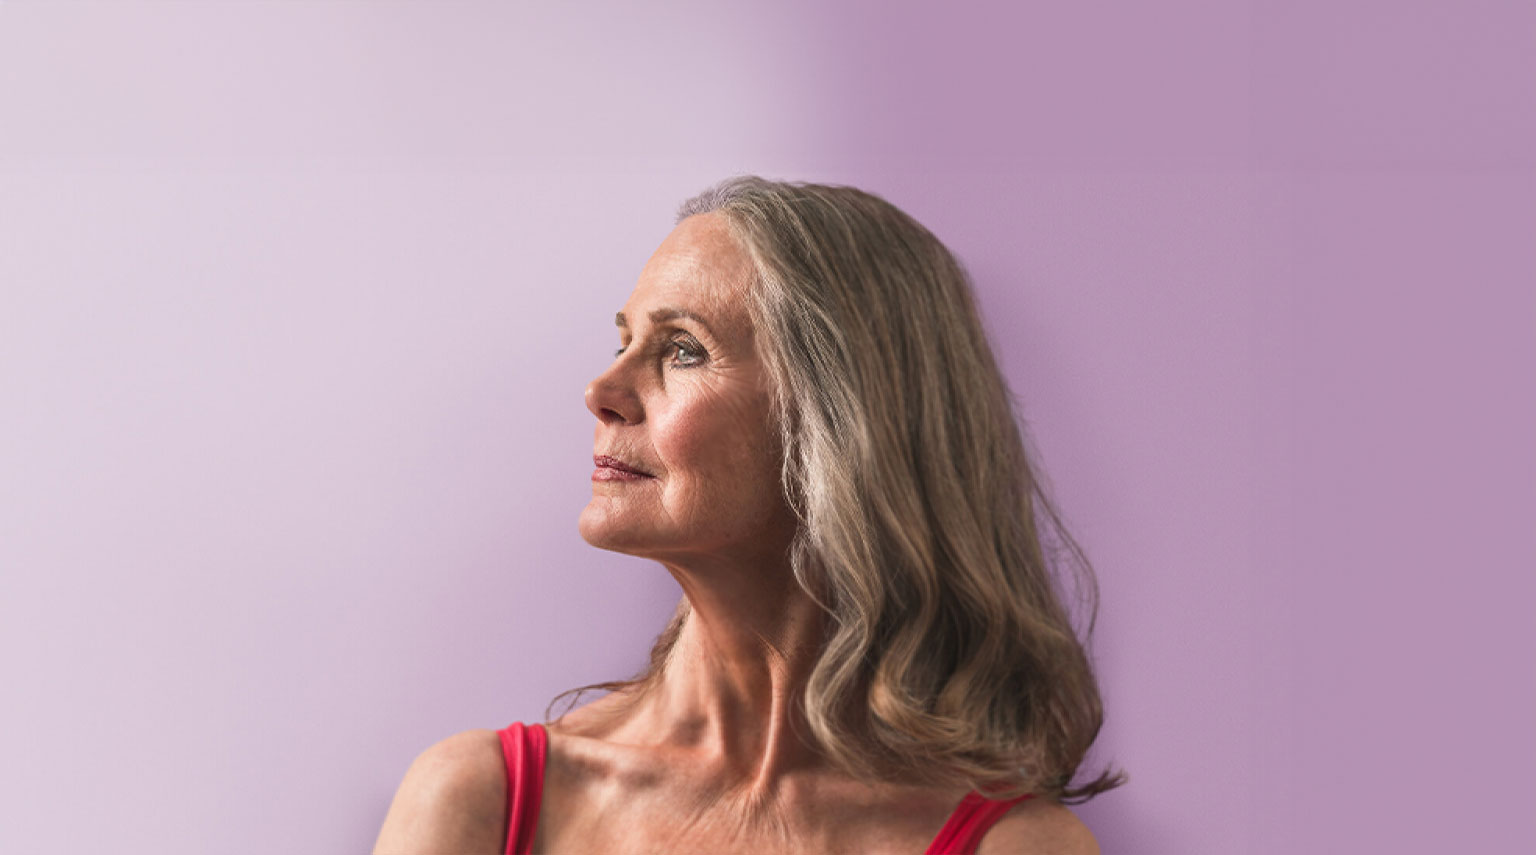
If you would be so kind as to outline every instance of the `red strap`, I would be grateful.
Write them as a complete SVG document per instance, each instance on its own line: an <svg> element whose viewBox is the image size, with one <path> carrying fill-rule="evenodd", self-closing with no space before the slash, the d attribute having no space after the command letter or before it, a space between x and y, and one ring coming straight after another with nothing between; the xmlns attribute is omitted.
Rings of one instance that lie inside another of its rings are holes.
<svg viewBox="0 0 1536 855"><path fill-rule="evenodd" d="M1009 800L990 800L973 790L964 797L926 851L925 855L973 855L983 836L1012 806L1032 797L1028 794Z"/></svg>
<svg viewBox="0 0 1536 855"><path fill-rule="evenodd" d="M531 853L539 814L546 757L547 735L542 725L536 723L526 727L519 721L498 732L502 746L507 773L507 813L508 821L506 855L527 855Z"/></svg>
<svg viewBox="0 0 1536 855"><path fill-rule="evenodd" d="M531 855L539 814L547 748L547 734L541 724L525 726L519 721L498 732L502 746L507 772L508 792L507 807L508 823L506 855ZM1015 804L1031 798L1029 794L1009 800L990 800L973 790L963 798L926 851L926 855L973 855L984 834Z"/></svg>

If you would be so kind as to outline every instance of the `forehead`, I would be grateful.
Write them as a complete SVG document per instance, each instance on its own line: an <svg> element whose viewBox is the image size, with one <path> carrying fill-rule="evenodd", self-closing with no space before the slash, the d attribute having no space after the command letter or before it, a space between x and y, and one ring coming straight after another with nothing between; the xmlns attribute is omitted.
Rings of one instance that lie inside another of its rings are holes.
<svg viewBox="0 0 1536 855"><path fill-rule="evenodd" d="M665 239L644 267L627 306L627 315L632 318L645 313L644 309L664 305L698 312L727 328L747 322L746 300L752 277L751 259L733 235L723 214L713 212L685 218Z"/></svg>

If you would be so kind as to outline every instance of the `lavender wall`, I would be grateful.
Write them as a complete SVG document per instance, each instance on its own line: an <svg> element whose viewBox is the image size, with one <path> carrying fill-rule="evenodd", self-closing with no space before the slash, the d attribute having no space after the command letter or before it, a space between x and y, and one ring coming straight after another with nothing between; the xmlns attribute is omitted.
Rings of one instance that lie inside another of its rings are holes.
<svg viewBox="0 0 1536 855"><path fill-rule="evenodd" d="M1110 712L1101 751L1131 771L1132 784L1080 810L1109 853L1530 852L1536 731L1531 520L1536 507L1536 89L1528 3L1307 2L948 5L942 14L890 3L597 5L422 2L7 2L0 4L0 707L0 851L37 854L366 851L404 766L420 748L456 730L538 718L558 690L632 672L678 595L659 567L586 548L575 531L588 486L591 422L580 394L614 347L610 318L684 195L733 172L848 182L880 192L926 222L966 260L1059 500L1098 568L1105 597L1096 649Z"/></svg>

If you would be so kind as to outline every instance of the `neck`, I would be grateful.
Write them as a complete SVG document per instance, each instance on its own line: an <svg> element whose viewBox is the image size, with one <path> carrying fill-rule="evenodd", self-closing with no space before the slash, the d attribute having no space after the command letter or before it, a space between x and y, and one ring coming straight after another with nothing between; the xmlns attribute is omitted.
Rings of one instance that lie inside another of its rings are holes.
<svg viewBox="0 0 1536 855"><path fill-rule="evenodd" d="M796 584L787 566L696 570L668 564L690 602L691 612L656 684L639 701L630 721L651 739L688 750L751 793L770 793L784 774L818 765L819 753L809 739L809 729L800 710L799 699L822 646L826 624L824 614Z"/></svg>

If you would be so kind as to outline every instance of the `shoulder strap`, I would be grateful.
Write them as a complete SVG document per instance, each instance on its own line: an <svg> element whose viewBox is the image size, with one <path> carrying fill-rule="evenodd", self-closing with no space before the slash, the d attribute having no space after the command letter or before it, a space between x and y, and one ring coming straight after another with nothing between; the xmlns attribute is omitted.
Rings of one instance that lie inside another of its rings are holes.
<svg viewBox="0 0 1536 855"><path fill-rule="evenodd" d="M984 834L994 824L1014 805L1032 797L1028 794L1009 800L990 800L973 790L963 798L926 851L926 855L973 855Z"/></svg>
<svg viewBox="0 0 1536 855"><path fill-rule="evenodd" d="M527 855L531 852L539 814L546 757L547 736L542 725L536 723L530 726L516 722L498 732L503 751L507 774L507 834L506 855Z"/></svg>

